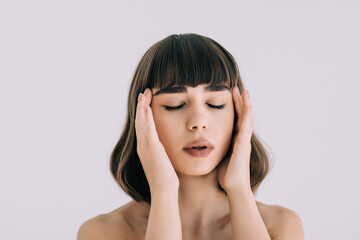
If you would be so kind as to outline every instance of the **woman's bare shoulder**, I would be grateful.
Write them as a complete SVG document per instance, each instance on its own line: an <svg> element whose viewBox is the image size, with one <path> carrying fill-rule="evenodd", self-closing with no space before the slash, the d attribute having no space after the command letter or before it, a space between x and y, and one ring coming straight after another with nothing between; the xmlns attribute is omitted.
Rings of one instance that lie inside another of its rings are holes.
<svg viewBox="0 0 360 240"><path fill-rule="evenodd" d="M111 212L98 215L85 221L79 228L77 236L77 240L111 240L115 239L120 240L132 239L131 236L131 227L126 216L123 212L124 206Z"/></svg>
<svg viewBox="0 0 360 240"><path fill-rule="evenodd" d="M302 222L298 214L294 211L288 208L278 205L269 205L256 201L259 211L267 228L270 235L271 239L279 240L286 239L297 239L301 240L304 239L304 235Z"/></svg>

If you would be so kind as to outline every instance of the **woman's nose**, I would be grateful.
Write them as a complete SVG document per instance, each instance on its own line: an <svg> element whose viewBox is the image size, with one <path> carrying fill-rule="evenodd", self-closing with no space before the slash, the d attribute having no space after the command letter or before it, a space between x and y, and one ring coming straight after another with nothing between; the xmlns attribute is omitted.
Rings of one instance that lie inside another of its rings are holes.
<svg viewBox="0 0 360 240"><path fill-rule="evenodd" d="M204 130L208 129L209 125L207 119L206 121L205 116L201 115L196 115L198 116L192 116L189 120L187 124L187 128L192 131L197 130Z"/></svg>

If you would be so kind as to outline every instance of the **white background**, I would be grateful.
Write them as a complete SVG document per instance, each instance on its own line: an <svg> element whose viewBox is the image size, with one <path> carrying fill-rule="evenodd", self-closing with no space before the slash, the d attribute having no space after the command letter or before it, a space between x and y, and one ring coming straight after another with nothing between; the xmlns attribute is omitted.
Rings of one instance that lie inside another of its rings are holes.
<svg viewBox="0 0 360 240"><path fill-rule="evenodd" d="M124 123L129 85L136 66L145 51L154 43L173 33L196 33L213 38L231 52L237 60L245 87L249 89L253 106L255 130L271 149L274 158L272 170L261 186L256 200L269 204L276 204L295 210L303 221L306 239L358 239L360 166L359 147L360 32L360 3L356 1L285 0L261 1L132 1L100 0L18 1L2 0L0 4L0 190L0 239L75 239L80 223L99 214L109 212L130 200L115 183L109 172L109 157L120 135Z"/></svg>

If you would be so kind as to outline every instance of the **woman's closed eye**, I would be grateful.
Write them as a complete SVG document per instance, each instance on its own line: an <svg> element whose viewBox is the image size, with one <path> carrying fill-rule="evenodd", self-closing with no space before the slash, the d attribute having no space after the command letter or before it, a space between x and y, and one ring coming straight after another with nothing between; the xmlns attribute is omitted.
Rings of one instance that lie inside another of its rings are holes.
<svg viewBox="0 0 360 240"><path fill-rule="evenodd" d="M168 106L164 106L165 109L169 111L177 110L182 108L185 104L185 103L178 106L172 107ZM224 108L225 104L221 105L217 105L207 104L210 108L219 109L220 109Z"/></svg>

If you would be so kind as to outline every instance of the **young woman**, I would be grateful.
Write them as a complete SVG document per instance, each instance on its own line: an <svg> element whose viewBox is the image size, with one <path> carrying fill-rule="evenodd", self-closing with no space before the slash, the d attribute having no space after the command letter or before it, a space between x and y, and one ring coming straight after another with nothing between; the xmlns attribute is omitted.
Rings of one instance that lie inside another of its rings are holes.
<svg viewBox="0 0 360 240"><path fill-rule="evenodd" d="M132 81L128 98L128 110L126 122L123 132L112 154L110 166L114 178L122 188L133 200L117 209L90 219L83 223L78 232L78 240L100 239L159 240L221 239L252 240L274 239L279 240L303 240L303 228L299 216L292 210L276 205L266 205L255 200L254 195L257 189L269 171L269 158L267 152L254 133L254 125L250 97L241 80L236 62L230 53L215 41L207 37L195 34L181 34L169 36L153 45L145 54L138 65Z"/></svg>

